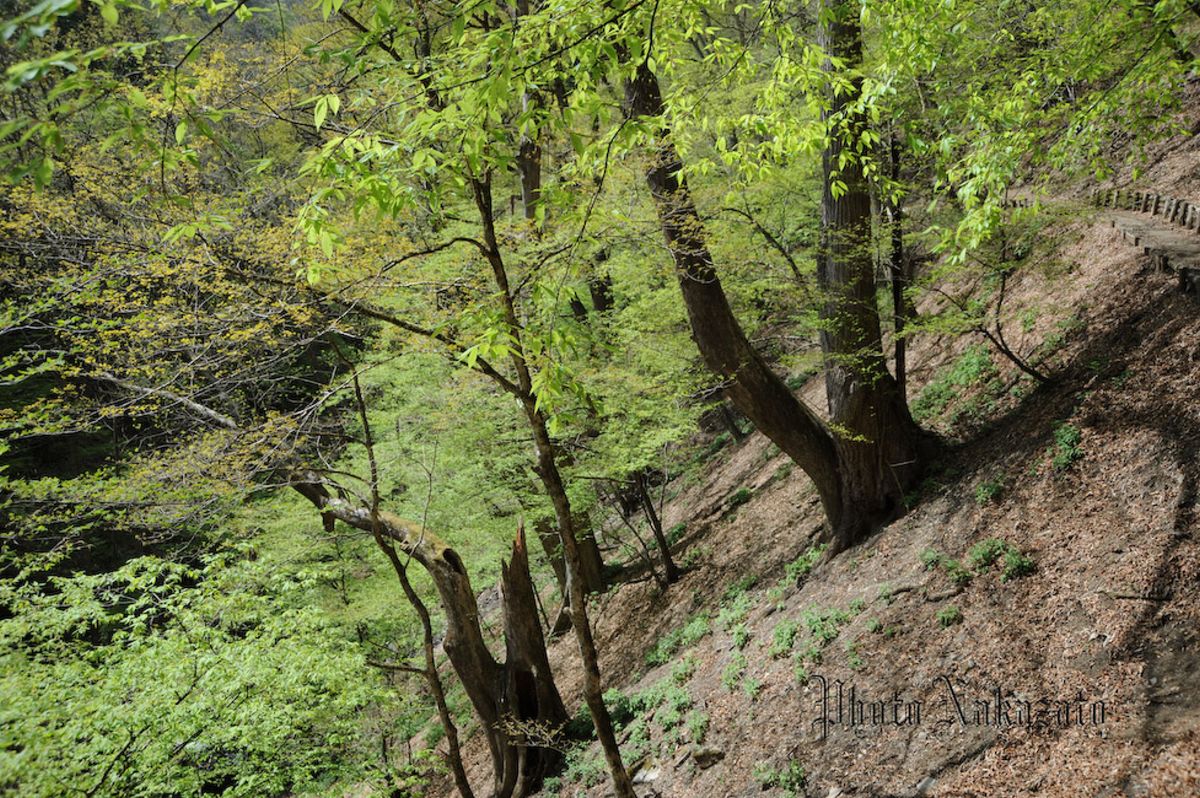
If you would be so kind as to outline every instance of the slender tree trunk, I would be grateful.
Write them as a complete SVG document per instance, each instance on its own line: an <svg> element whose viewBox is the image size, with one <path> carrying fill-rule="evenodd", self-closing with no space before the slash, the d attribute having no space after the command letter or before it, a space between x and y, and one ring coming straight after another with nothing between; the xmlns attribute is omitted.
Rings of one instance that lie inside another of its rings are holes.
<svg viewBox="0 0 1200 798"><path fill-rule="evenodd" d="M507 273L495 231L490 177L472 179L472 189L483 228L483 243L503 307L505 322L512 341L511 359L516 375L521 401L532 435L537 457L536 471L554 506L564 558L569 611L584 670L583 693L607 762L617 798L635 798L631 781L622 760L612 721L603 700L603 689L596 650L586 606L585 567L568 496L557 463L556 449L550 437L545 416L537 406L532 387L532 377L523 353L522 328L517 317Z"/></svg>
<svg viewBox="0 0 1200 798"><path fill-rule="evenodd" d="M635 474L634 479L638 491L643 512L651 529L657 544L663 569L665 582L669 585L677 581L680 577L680 572L671 555L669 543L663 529L662 524L647 486L646 471L642 470Z"/></svg>
<svg viewBox="0 0 1200 798"><path fill-rule="evenodd" d="M903 214L900 200L889 196L887 203L891 233L891 245L889 265L893 307L894 349L894 370L897 389L902 397L906 397L906 341L904 334L909 315L908 301L905 295L908 280L903 243ZM892 181L898 184L900 177L900 153L898 140L892 136L889 149Z"/></svg>

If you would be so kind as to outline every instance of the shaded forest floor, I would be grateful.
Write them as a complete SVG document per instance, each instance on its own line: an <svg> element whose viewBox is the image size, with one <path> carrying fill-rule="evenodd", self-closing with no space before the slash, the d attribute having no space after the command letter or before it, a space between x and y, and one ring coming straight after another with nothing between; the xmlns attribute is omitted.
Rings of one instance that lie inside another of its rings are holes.
<svg viewBox="0 0 1200 798"><path fill-rule="evenodd" d="M1200 473L1200 304L1100 217L1065 223L1054 270L1025 274L1011 286L1005 314L1006 334L1021 353L1038 352L1054 383L1038 387L994 353L981 363L977 340L918 337L912 346L910 396L924 398L925 423L945 435L947 446L905 515L860 547L830 560L808 557L822 518L809 480L758 433L721 450L695 484L674 485L663 526L687 525L676 557L696 566L664 594L648 582L620 585L595 600L592 611L606 684L623 693L623 750L637 772L639 795L718 796L781 794L816 796L1200 795L1200 546L1196 539L1197 483ZM920 722L879 724L856 728L833 724L821 736L818 675L872 701L922 701ZM1192 200L1198 148L1182 138L1168 143L1142 183ZM610 795L599 749L573 752L566 775L542 794ZM579 661L572 636L551 644L552 664L569 707L579 706ZM1011 702L1029 700L1036 724L995 722L995 690ZM483 786L489 775L481 739L467 743L473 782ZM975 560L988 547L1012 553L988 567ZM820 385L804 388L813 407L823 405Z"/></svg>

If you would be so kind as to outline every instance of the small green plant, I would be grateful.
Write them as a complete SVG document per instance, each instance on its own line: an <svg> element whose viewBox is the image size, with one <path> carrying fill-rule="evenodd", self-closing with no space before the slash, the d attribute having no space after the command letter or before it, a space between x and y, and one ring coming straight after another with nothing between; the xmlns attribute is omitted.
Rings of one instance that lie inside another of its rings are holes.
<svg viewBox="0 0 1200 798"><path fill-rule="evenodd" d="M959 587L964 587L971 582L973 575L970 570L964 567L959 561L952 559L944 559L942 563L948 577L953 584Z"/></svg>
<svg viewBox="0 0 1200 798"><path fill-rule="evenodd" d="M694 710L688 713L685 723L688 737L693 743L698 744L703 743L706 738L710 720L708 714L701 711Z"/></svg>
<svg viewBox="0 0 1200 798"><path fill-rule="evenodd" d="M823 646L837 638L840 632L840 628L852 619L852 613L834 608L812 608L804 613L802 619L814 641Z"/></svg>
<svg viewBox="0 0 1200 798"><path fill-rule="evenodd" d="M716 620L718 627L732 634L733 628L745 620L751 607L750 597L744 593L739 593L733 599L722 604Z"/></svg>
<svg viewBox="0 0 1200 798"><path fill-rule="evenodd" d="M869 633L877 633L882 631L883 625L881 620L875 617L868 619L865 625L866 629Z"/></svg>
<svg viewBox="0 0 1200 798"><path fill-rule="evenodd" d="M745 622L736 624L731 631L731 634L735 647L740 650L744 649L750 640L751 634Z"/></svg>
<svg viewBox="0 0 1200 798"><path fill-rule="evenodd" d="M708 545L690 546L680 559L680 565L686 570L694 569L703 563L711 559L712 553L712 548Z"/></svg>
<svg viewBox="0 0 1200 798"><path fill-rule="evenodd" d="M940 626L944 628L960 623L963 618L961 611L955 605L950 605L937 612L936 618Z"/></svg>
<svg viewBox="0 0 1200 798"><path fill-rule="evenodd" d="M999 538L988 538L972 546L967 555L968 562L979 572L983 572L999 561L1002 565L1001 578L1002 582L1028 575L1036 569L1032 558L1022 552L1015 546Z"/></svg>
<svg viewBox="0 0 1200 798"><path fill-rule="evenodd" d="M1064 422L1055 426L1053 433L1054 443L1049 453L1051 457L1051 465L1055 472L1061 472L1067 469L1082 457L1082 453L1079 447L1081 440L1081 433L1079 429L1068 423Z"/></svg>
<svg viewBox="0 0 1200 798"><path fill-rule="evenodd" d="M821 664L823 658L822 645L815 641L810 641L806 647L797 654L797 658L802 661L810 664L817 665Z"/></svg>
<svg viewBox="0 0 1200 798"><path fill-rule="evenodd" d="M788 798L797 798L804 795L806 783L806 771L798 761L791 760L782 768L777 769L767 762L760 761L755 764L752 771L752 776L763 791L774 788L779 789Z"/></svg>
<svg viewBox="0 0 1200 798"><path fill-rule="evenodd" d="M859 670L865 666L865 661L858 650L858 645L856 641L846 642L845 648L847 659L847 665L853 670Z"/></svg>
<svg viewBox="0 0 1200 798"><path fill-rule="evenodd" d="M747 676L742 679L742 690L751 701L756 701L759 694L762 690L763 686L760 680L756 678Z"/></svg>
<svg viewBox="0 0 1200 798"><path fill-rule="evenodd" d="M783 609L785 602L784 602L790 583L785 579L783 579L769 589L766 595L767 601L777 609Z"/></svg>
<svg viewBox="0 0 1200 798"><path fill-rule="evenodd" d="M666 533L666 537L669 545L674 545L682 540L687 530L687 526L685 522L679 522L672 526Z"/></svg>
<svg viewBox="0 0 1200 798"><path fill-rule="evenodd" d="M770 651L771 656L775 658L781 658L792 650L799 628L799 623L791 619L787 619L774 626Z"/></svg>
<svg viewBox="0 0 1200 798"><path fill-rule="evenodd" d="M856 598L851 601L849 605L849 612L853 615L861 614L865 610L866 602L863 598Z"/></svg>
<svg viewBox="0 0 1200 798"><path fill-rule="evenodd" d="M733 493L728 500L727 505L730 511L750 501L753 496L752 492L749 488L743 487Z"/></svg>
<svg viewBox="0 0 1200 798"><path fill-rule="evenodd" d="M977 543L968 550L967 560L972 567L979 571L986 569L996 562L1008 548L1009 544L998 538L987 538Z"/></svg>
<svg viewBox="0 0 1200 798"><path fill-rule="evenodd" d="M980 507L998 501L1004 490L1004 483L1001 477L996 477L991 479L983 481L976 487L975 496L975 501Z"/></svg>
<svg viewBox="0 0 1200 798"><path fill-rule="evenodd" d="M578 783L590 788L603 782L606 772L606 766L603 759L599 756L587 756L587 746L577 746L568 751L566 757L566 764L561 780L571 783Z"/></svg>
<svg viewBox="0 0 1200 798"><path fill-rule="evenodd" d="M809 548L794 560L785 566L785 574L792 580L798 582L809 574L827 548L827 544L819 544Z"/></svg>
<svg viewBox="0 0 1200 798"><path fill-rule="evenodd" d="M754 574L746 574L739 578L728 587L724 593L723 600L728 601L738 598L756 585L758 577Z"/></svg>
<svg viewBox="0 0 1200 798"><path fill-rule="evenodd" d="M919 558L921 563L927 570L931 570L937 567L942 560L943 555L935 550L930 548L926 548L920 553Z"/></svg>
<svg viewBox="0 0 1200 798"><path fill-rule="evenodd" d="M1010 547L1005 553L1001 578L1002 582L1028 575L1034 572L1035 564L1031 558L1014 547Z"/></svg>
<svg viewBox="0 0 1200 798"><path fill-rule="evenodd" d="M711 628L709 615L701 613L692 618L684 626L670 632L658 640L654 647L645 654L645 661L648 666L653 667L665 664L670 661L678 651L691 647L710 632Z"/></svg>
<svg viewBox="0 0 1200 798"><path fill-rule="evenodd" d="M721 680L723 686L731 692L735 691L738 687L743 677L748 666L747 660L744 654L739 651L732 658L722 671Z"/></svg>
<svg viewBox="0 0 1200 798"><path fill-rule="evenodd" d="M688 682L694 674L698 667L699 663L697 656L693 653L689 653L672 666L670 676L672 682L677 685L682 685Z"/></svg>

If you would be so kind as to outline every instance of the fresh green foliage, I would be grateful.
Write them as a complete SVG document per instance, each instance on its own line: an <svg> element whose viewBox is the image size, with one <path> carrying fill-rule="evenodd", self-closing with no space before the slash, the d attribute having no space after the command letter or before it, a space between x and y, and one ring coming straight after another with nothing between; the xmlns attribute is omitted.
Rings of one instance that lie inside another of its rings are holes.
<svg viewBox="0 0 1200 798"><path fill-rule="evenodd" d="M964 587L971 582L973 575L969 569L965 567L957 560L947 558L942 560L942 565L945 570L947 576L953 584L960 587Z"/></svg>
<svg viewBox="0 0 1200 798"><path fill-rule="evenodd" d="M955 399L961 396L964 391L974 386L979 386L995 376L996 369L986 348L980 345L970 347L946 369L938 373L934 380L927 384L912 404L913 417L922 420L929 420L941 415Z"/></svg>
<svg viewBox="0 0 1200 798"><path fill-rule="evenodd" d="M919 555L920 563L928 570L932 570L938 566L942 561L943 555L934 549L926 548Z"/></svg>
<svg viewBox="0 0 1200 798"><path fill-rule="evenodd" d="M796 760L791 760L781 768L776 768L768 762L757 762L752 771L753 778L762 790L776 789L789 798L798 798L804 795L807 779L806 772L802 765Z"/></svg>
<svg viewBox="0 0 1200 798"><path fill-rule="evenodd" d="M694 744L700 744L705 741L709 727L710 719L708 714L701 711L694 710L688 713L685 723L689 739Z"/></svg>
<svg viewBox="0 0 1200 798"><path fill-rule="evenodd" d="M968 560L976 571L983 572L998 561L1002 562L1001 581L1004 582L1031 574L1036 569L1032 558L1022 552L1015 546L999 538L988 538L974 545L968 553Z"/></svg>
<svg viewBox="0 0 1200 798"><path fill-rule="evenodd" d="M1031 557L1012 547L1005 551L1001 580L1003 582L1031 574L1035 571L1036 567Z"/></svg>
<svg viewBox="0 0 1200 798"><path fill-rule="evenodd" d="M1009 547L1008 543L998 538L988 538L973 545L967 555L968 562L974 569L981 571L995 563Z"/></svg>
<svg viewBox="0 0 1200 798"><path fill-rule="evenodd" d="M817 564L827 548L827 544L818 544L810 547L803 553L784 567L787 577L797 583L809 574L813 568Z"/></svg>
<svg viewBox="0 0 1200 798"><path fill-rule="evenodd" d="M721 683L728 690L732 692L736 690L741 684L748 666L747 660L743 652L737 651L723 669L721 676Z"/></svg>
<svg viewBox="0 0 1200 798"><path fill-rule="evenodd" d="M741 487L729 497L727 504L728 508L732 510L750 501L753 497L753 493L749 488Z"/></svg>
<svg viewBox="0 0 1200 798"><path fill-rule="evenodd" d="M746 624L743 622L735 625L730 631L731 636L735 647L740 650L745 648L749 641L751 636L750 632Z"/></svg>
<svg viewBox="0 0 1200 798"><path fill-rule="evenodd" d="M692 647L711 631L711 621L708 615L704 613L700 613L691 618L685 625L669 633L658 640L653 648L645 654L645 663L652 667L665 664L671 661L677 652Z"/></svg>
<svg viewBox="0 0 1200 798"><path fill-rule="evenodd" d="M773 636L770 653L773 658L780 658L787 655L792 649L801 626L796 620L786 619L776 625L773 631Z"/></svg>
<svg viewBox="0 0 1200 798"><path fill-rule="evenodd" d="M995 477L981 482L976 488L975 495L975 501L980 506L984 506L990 503L994 503L998 501L1003 493L1005 487L1003 478L999 477Z"/></svg>
<svg viewBox="0 0 1200 798"><path fill-rule="evenodd" d="M1053 432L1054 443L1048 453L1051 458L1051 464L1054 471L1059 472L1065 471L1081 458L1083 454L1079 447L1082 437L1079 429L1066 421L1055 425Z"/></svg>
<svg viewBox="0 0 1200 798"><path fill-rule="evenodd" d="M749 595L744 593L737 593L734 597L722 603L716 621L718 627L731 633L735 626L742 625L752 606Z"/></svg>
<svg viewBox="0 0 1200 798"><path fill-rule="evenodd" d="M865 667L865 661L858 649L858 644L854 641L850 641L845 644L845 649L847 660L847 665L853 670L859 670Z"/></svg>
<svg viewBox="0 0 1200 798"><path fill-rule="evenodd" d="M945 628L962 622L963 616L959 608L953 605L950 605L938 611L935 617L940 626Z"/></svg>

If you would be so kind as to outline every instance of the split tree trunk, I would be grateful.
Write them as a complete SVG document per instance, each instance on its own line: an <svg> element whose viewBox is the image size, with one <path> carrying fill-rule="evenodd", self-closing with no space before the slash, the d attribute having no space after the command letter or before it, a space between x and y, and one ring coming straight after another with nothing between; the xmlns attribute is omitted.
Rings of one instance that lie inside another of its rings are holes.
<svg viewBox="0 0 1200 798"><path fill-rule="evenodd" d="M463 563L456 552L425 529L390 513L379 512L376 527L370 510L351 505L343 499L330 496L316 477L310 475L292 485L326 516L372 533L376 530L424 567L434 581L447 622L443 647L477 715L493 761L493 798L527 795L540 784L544 775L560 761L555 738L569 720L550 670L532 589L523 529L514 543L510 563L503 567L504 624L506 641L506 662L498 663L484 641L476 597Z"/></svg>
<svg viewBox="0 0 1200 798"><path fill-rule="evenodd" d="M827 367L826 383L833 426L827 426L803 402L799 401L750 344L728 302L706 242L704 226L681 175L682 162L665 129L646 173L667 245L672 254L695 341L708 367L724 379L727 393L738 409L797 463L814 481L828 521L827 536L834 553L855 544L902 510L902 495L917 475L919 433L883 360L869 234L871 198L857 162L836 175L831 171L842 149L839 136L833 136L825 155L825 197L822 220L825 233L818 278L827 300L822 312L827 328L821 336ZM632 116L661 117L664 110L657 76L643 63L626 86L626 110ZM847 39L857 40L857 28L838 22L823 31L835 54L859 52ZM838 178L847 184L847 192L834 199L830 185ZM842 113L850 97L835 98L832 113Z"/></svg>

